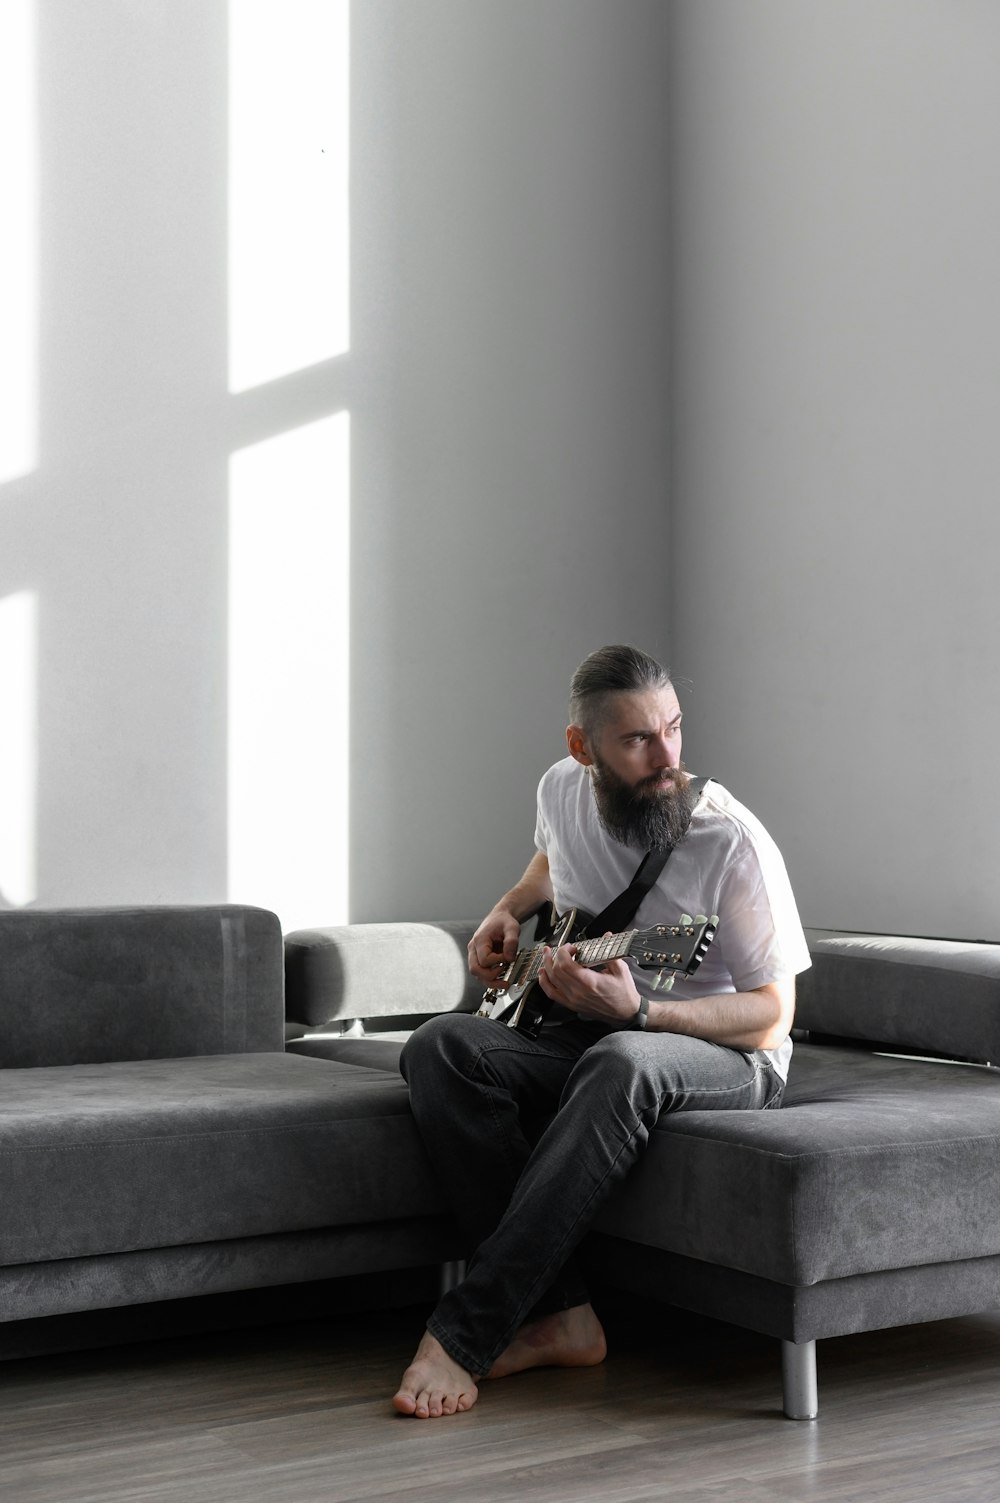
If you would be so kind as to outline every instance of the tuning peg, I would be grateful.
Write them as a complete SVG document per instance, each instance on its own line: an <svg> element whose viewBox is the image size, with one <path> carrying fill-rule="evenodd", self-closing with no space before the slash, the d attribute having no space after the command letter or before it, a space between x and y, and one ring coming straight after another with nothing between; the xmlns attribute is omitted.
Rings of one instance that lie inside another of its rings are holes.
<svg viewBox="0 0 1000 1503"><path fill-rule="evenodd" d="M688 926L692 924L693 920L689 914L683 913L680 917L680 926Z"/></svg>
<svg viewBox="0 0 1000 1503"><path fill-rule="evenodd" d="M653 989L657 991L666 992L672 988L675 980L675 973L660 970L657 974L653 982Z"/></svg>

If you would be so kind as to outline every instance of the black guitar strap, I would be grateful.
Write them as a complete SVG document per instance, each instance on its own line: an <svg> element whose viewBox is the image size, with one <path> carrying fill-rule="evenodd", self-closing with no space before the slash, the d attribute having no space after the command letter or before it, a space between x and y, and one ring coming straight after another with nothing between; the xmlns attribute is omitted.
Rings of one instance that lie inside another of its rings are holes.
<svg viewBox="0 0 1000 1503"><path fill-rule="evenodd" d="M649 851L644 855L628 887L609 903L604 910L588 923L581 937L597 938L606 933L621 933L626 930L644 898L658 879L674 847L670 847L665 850ZM711 777L693 778L689 785L694 795L694 803L698 802Z"/></svg>

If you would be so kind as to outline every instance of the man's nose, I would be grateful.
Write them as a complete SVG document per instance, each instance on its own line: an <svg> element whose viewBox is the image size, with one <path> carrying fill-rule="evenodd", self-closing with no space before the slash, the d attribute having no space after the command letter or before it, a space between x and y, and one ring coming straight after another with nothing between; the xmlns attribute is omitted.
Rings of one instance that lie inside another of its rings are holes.
<svg viewBox="0 0 1000 1503"><path fill-rule="evenodd" d="M677 749L674 744L673 738L663 735L650 740L651 758L653 766L658 770L678 765L679 758Z"/></svg>

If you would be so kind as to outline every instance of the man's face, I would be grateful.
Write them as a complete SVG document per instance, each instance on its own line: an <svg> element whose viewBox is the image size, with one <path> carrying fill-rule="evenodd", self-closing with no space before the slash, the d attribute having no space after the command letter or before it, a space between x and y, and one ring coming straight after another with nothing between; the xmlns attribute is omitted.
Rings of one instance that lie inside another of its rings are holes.
<svg viewBox="0 0 1000 1503"><path fill-rule="evenodd" d="M592 739L570 739L570 750L590 768L598 813L607 832L621 844L661 850L677 844L686 835L693 805L681 762L681 711L673 688L617 696L611 702L608 713Z"/></svg>
<svg viewBox="0 0 1000 1503"><path fill-rule="evenodd" d="M602 770L609 770L636 792L655 794L669 791L676 787L681 763L681 710L674 688L669 687L633 694L618 694L611 699L608 714L592 741L590 748L594 763Z"/></svg>

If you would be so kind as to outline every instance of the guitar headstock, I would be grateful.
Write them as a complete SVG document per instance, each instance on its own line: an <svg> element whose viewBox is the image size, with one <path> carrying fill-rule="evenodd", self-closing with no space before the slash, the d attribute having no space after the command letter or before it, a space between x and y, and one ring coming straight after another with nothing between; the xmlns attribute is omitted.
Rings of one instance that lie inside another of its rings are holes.
<svg viewBox="0 0 1000 1503"><path fill-rule="evenodd" d="M630 958L643 969L657 969L660 973L655 982L657 989L669 990L677 974L690 975L697 969L715 937L718 925L718 915L693 917L683 913L677 925L656 925L648 929L635 931L629 950Z"/></svg>

